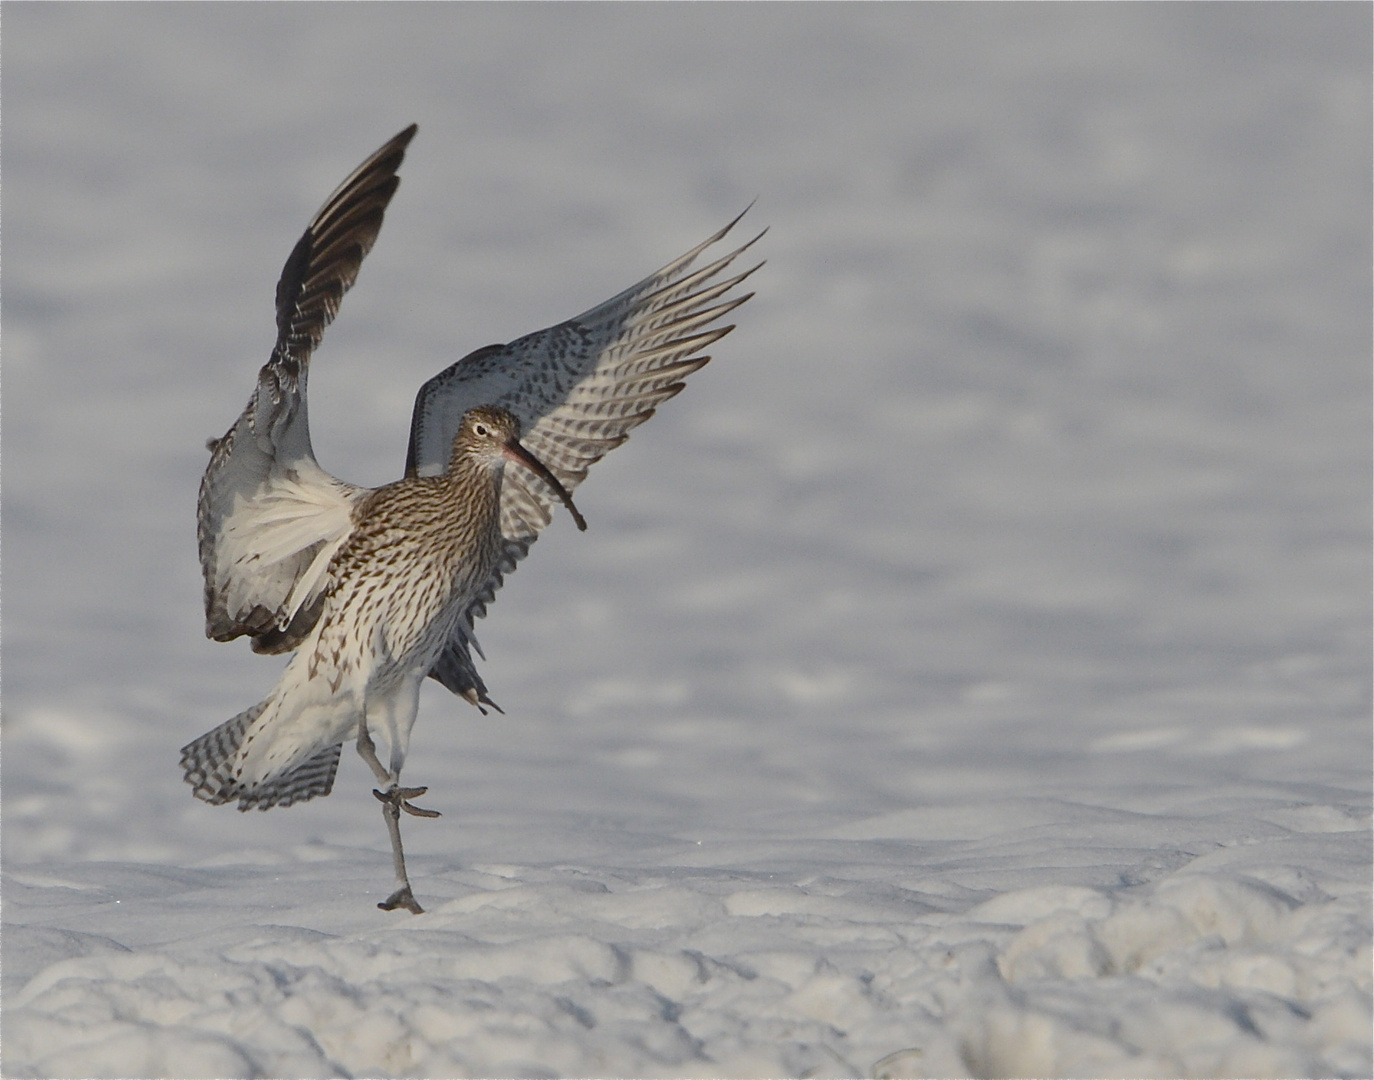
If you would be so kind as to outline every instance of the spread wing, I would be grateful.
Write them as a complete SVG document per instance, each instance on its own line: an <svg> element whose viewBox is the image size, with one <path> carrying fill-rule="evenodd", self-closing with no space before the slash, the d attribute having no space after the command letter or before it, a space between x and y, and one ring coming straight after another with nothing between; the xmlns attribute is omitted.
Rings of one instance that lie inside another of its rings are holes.
<svg viewBox="0 0 1374 1080"><path fill-rule="evenodd" d="M700 352L734 328L715 324L754 294L727 295L762 264L732 275L721 276L758 237L694 272L691 267L699 255L729 232L739 218L672 263L608 301L568 321L509 343L476 350L424 384L415 401L406 474L437 475L445 469L462 415L472 407L491 403L509 409L522 422L521 442L553 472L570 493L583 480L591 466L627 439L629 431L651 417L659 405L683 390L683 379L710 360ZM557 497L532 473L513 464L506 467L501 500L502 558L458 627L430 675L475 704L490 704L469 655L473 620L484 615L497 590L550 520Z"/></svg>
<svg viewBox="0 0 1374 1080"><path fill-rule="evenodd" d="M198 506L199 551L204 575L207 636L220 641L251 634L256 652L278 652L293 648L315 623L321 610L328 564L351 530L353 507L369 490L336 480L317 465L310 442L306 395L308 361L379 234L385 210L399 183L396 173L417 127L412 124L363 162L325 202L289 256L276 289L277 339L269 361L262 367L246 408L223 438L210 442L211 458L201 483Z"/></svg>

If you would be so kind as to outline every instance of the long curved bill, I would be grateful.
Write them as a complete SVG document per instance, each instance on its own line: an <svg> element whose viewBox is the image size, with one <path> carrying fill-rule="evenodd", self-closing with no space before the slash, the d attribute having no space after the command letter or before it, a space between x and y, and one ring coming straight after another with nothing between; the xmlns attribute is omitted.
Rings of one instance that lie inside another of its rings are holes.
<svg viewBox="0 0 1374 1080"><path fill-rule="evenodd" d="M587 527L585 520L574 504L569 493L547 467L516 440L512 440L504 444L504 454L508 459L518 463L531 471L548 485L570 512L579 530L585 531Z"/></svg>

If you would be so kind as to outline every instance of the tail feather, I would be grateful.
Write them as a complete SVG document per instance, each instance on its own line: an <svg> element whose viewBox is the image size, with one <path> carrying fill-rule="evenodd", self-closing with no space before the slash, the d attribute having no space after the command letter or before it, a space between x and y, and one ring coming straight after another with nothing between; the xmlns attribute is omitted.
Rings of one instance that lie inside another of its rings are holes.
<svg viewBox="0 0 1374 1080"><path fill-rule="evenodd" d="M331 792L340 758L343 743L338 743L323 750L289 772L259 785L255 790L240 794L239 810L246 810L255 806L262 811L279 805L287 806L321 796L326 796Z"/></svg>
<svg viewBox="0 0 1374 1080"><path fill-rule="evenodd" d="M243 783L235 766L236 759L249 731L273 699L269 698L239 714L182 748L180 761L186 782L192 786L194 796L217 806L238 799L240 811L256 807L265 810L278 805L284 806L331 793L343 743L327 747L289 771L251 786Z"/></svg>
<svg viewBox="0 0 1374 1080"><path fill-rule="evenodd" d="M214 805L224 804L238 795L237 782L233 774L233 760L244 740L247 731L259 717L270 702L269 698L232 718L182 748L180 763L184 770L184 780L193 787L193 795Z"/></svg>

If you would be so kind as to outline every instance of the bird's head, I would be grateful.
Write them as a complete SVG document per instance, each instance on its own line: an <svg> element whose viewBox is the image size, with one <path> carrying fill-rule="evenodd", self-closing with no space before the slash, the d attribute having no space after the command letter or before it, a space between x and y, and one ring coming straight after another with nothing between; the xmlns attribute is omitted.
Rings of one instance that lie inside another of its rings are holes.
<svg viewBox="0 0 1374 1080"><path fill-rule="evenodd" d="M513 461L538 477L566 506L580 530L586 530L586 522L562 484L552 472L520 443L520 423L517 417L504 408L489 405L473 408L464 414L454 440L452 461L455 465L461 457L493 469L499 469L508 461Z"/></svg>

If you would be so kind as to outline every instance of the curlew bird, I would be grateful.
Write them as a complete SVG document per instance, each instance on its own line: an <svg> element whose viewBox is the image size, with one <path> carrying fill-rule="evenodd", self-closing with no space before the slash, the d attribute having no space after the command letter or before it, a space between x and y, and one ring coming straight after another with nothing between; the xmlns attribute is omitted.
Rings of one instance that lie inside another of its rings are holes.
<svg viewBox="0 0 1374 1080"><path fill-rule="evenodd" d="M277 342L244 411L222 438L213 441L198 501L198 543L205 583L206 635L221 642L248 635L255 653L294 653L269 697L182 748L183 775L200 800L266 810L330 794L344 741L351 739L374 774L392 846L397 889L379 907L420 912L405 870L399 815L438 816L411 803L428 789L399 785L423 680L430 676L483 711L496 707L473 663L474 624L551 518L556 500L586 529L570 495L595 463L683 388L683 379L710 360L699 353L734 327L714 325L753 294L727 295L758 267L721 277L750 242L694 271L696 257L727 234L735 221L661 270L580 316L509 343L477 349L422 385L415 401L404 478L372 490L330 476L316 462L309 437L306 392L309 359L378 235L404 153L417 128L412 124L367 159L326 201L290 254L276 288ZM387 743L387 765L377 755L375 732Z"/></svg>

